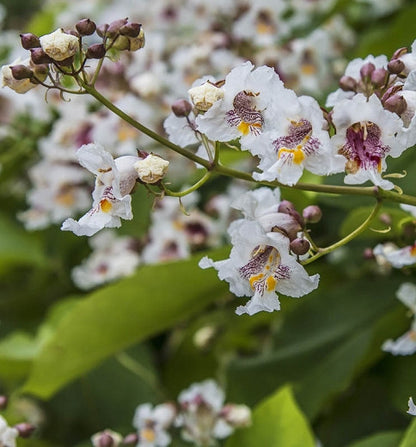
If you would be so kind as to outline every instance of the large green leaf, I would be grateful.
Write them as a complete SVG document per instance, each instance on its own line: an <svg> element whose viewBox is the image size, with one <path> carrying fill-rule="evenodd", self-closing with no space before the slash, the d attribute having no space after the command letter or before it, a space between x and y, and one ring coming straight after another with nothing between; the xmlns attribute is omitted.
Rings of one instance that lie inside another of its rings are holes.
<svg viewBox="0 0 416 447"><path fill-rule="evenodd" d="M48 398L69 382L85 373L107 357L127 347L168 328L202 310L206 305L224 295L227 286L216 278L216 273L213 269L201 270L197 265L200 255L190 260L153 266L143 266L135 275L92 293L75 305L59 323L54 334L44 346L34 362L32 371L22 391L34 394L42 398ZM220 257L225 256L222 249Z"/></svg>
<svg viewBox="0 0 416 447"><path fill-rule="evenodd" d="M252 425L248 428L237 431L229 440L226 444L226 447L257 447L261 446L274 447L313 447L316 445L313 434L305 417L300 410L293 397L290 387L285 386L257 406L254 411Z"/></svg>
<svg viewBox="0 0 416 447"><path fill-rule="evenodd" d="M399 443L403 433L395 431L391 432L378 433L376 434L356 442L355 442L347 447L398 447Z"/></svg>
<svg viewBox="0 0 416 447"><path fill-rule="evenodd" d="M413 420L406 431L402 441L399 445L399 447L414 447L416 444L416 420Z"/></svg>

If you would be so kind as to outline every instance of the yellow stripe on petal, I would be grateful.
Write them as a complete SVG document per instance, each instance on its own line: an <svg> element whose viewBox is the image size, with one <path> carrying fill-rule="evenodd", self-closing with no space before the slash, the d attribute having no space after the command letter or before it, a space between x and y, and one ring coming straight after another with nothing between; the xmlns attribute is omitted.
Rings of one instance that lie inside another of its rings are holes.
<svg viewBox="0 0 416 447"><path fill-rule="evenodd" d="M260 274L250 276L249 281L251 287L254 291L254 284L260 280L264 277L264 274L262 273L258 273Z"/></svg>
<svg viewBox="0 0 416 447"><path fill-rule="evenodd" d="M267 291L272 292L270 291L274 291L277 283L277 281L273 276L269 276L266 281Z"/></svg>
<svg viewBox="0 0 416 447"><path fill-rule="evenodd" d="M292 155L292 159L293 163L298 164L302 163L305 158L305 154L303 153L302 149L298 148L294 149L281 148L278 153L278 157L279 159L282 153L287 153Z"/></svg>
<svg viewBox="0 0 416 447"><path fill-rule="evenodd" d="M110 212L112 208L112 204L108 199L104 199L100 201L100 207L103 212L106 213Z"/></svg>

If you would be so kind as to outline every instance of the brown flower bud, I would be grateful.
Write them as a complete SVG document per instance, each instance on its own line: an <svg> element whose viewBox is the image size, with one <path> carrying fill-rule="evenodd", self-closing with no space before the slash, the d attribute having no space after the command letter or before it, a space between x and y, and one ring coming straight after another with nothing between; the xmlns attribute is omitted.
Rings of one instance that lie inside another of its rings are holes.
<svg viewBox="0 0 416 447"><path fill-rule="evenodd" d="M384 86L386 82L388 77L388 71L383 68L378 68L373 71L371 75L371 80L372 84L378 87Z"/></svg>
<svg viewBox="0 0 416 447"><path fill-rule="evenodd" d="M123 35L134 38L138 36L140 34L141 28L142 25L138 23L126 23L128 24L122 26L119 31L121 35Z"/></svg>
<svg viewBox="0 0 416 447"><path fill-rule="evenodd" d="M119 19L114 21L109 24L107 31L107 35L110 37L116 37L120 32L121 27L122 27L128 23L128 19L126 18L124 19Z"/></svg>
<svg viewBox="0 0 416 447"><path fill-rule="evenodd" d="M17 80L29 79L33 77L33 72L28 66L24 65L16 65L10 67L13 78Z"/></svg>
<svg viewBox="0 0 416 447"><path fill-rule="evenodd" d="M291 214L292 211L296 211L294 206L292 202L286 200L282 200L284 201L281 201L278 207L278 210L276 211L287 214Z"/></svg>
<svg viewBox="0 0 416 447"><path fill-rule="evenodd" d="M360 72L361 78L365 81L369 81L371 77L371 75L376 68L374 64L370 62L368 62L361 67Z"/></svg>
<svg viewBox="0 0 416 447"><path fill-rule="evenodd" d="M375 259L374 258L374 254L372 248L368 247L363 251L363 258L367 260Z"/></svg>
<svg viewBox="0 0 416 447"><path fill-rule="evenodd" d="M31 55L31 59L34 64L48 64L52 62L52 58L46 54L42 48L32 48L34 49L30 49Z"/></svg>
<svg viewBox="0 0 416 447"><path fill-rule="evenodd" d="M183 99L179 99L174 102L171 107L174 114L178 117L185 117L189 115L192 110L192 105L187 100Z"/></svg>
<svg viewBox="0 0 416 447"><path fill-rule="evenodd" d="M97 35L103 38L106 36L109 25L107 24L101 24L103 25L99 25L96 29Z"/></svg>
<svg viewBox="0 0 416 447"><path fill-rule="evenodd" d="M82 36L86 36L91 35L95 32L96 28L96 24L88 18L80 20L78 23L76 23L75 27L80 35Z"/></svg>
<svg viewBox="0 0 416 447"><path fill-rule="evenodd" d="M87 48L86 57L89 59L101 59L105 57L106 51L105 46L102 44L94 44Z"/></svg>
<svg viewBox="0 0 416 447"><path fill-rule="evenodd" d="M129 433L123 440L123 445L135 445L138 443L139 439L138 435L135 433Z"/></svg>
<svg viewBox="0 0 416 447"><path fill-rule="evenodd" d="M4 395L0 395L0 410L5 410L8 404L8 397Z"/></svg>
<svg viewBox="0 0 416 447"><path fill-rule="evenodd" d="M392 57L391 60L397 59L404 55L404 54L408 53L408 51L407 47L401 47L394 52Z"/></svg>
<svg viewBox="0 0 416 447"><path fill-rule="evenodd" d="M80 36L80 35L76 30L68 29L69 30L64 30L64 32L65 34L73 36L79 38Z"/></svg>
<svg viewBox="0 0 416 447"><path fill-rule="evenodd" d="M344 76L341 77L339 83L340 88L345 91L355 91L357 86L357 82L353 77L344 75Z"/></svg>
<svg viewBox="0 0 416 447"><path fill-rule="evenodd" d="M98 441L97 446L100 447L112 447L114 446L114 442L113 438L110 434L106 433L103 433Z"/></svg>
<svg viewBox="0 0 416 447"><path fill-rule="evenodd" d="M322 213L321 208L315 205L310 205L303 210L302 215L306 222L311 223L316 223L320 221L322 217Z"/></svg>
<svg viewBox="0 0 416 447"><path fill-rule="evenodd" d="M387 66L389 72L393 74L397 74L401 73L404 69L405 68L405 64L399 59L394 59L390 61Z"/></svg>
<svg viewBox="0 0 416 447"><path fill-rule="evenodd" d="M398 114L396 115L400 115L402 114L406 111L407 107L407 103L404 97L399 94L394 94L394 95L390 97L384 101L384 108L389 111Z"/></svg>
<svg viewBox="0 0 416 447"><path fill-rule="evenodd" d="M14 427L18 432L20 437L24 438L28 438L32 435L36 428L34 425L25 422L15 425Z"/></svg>
<svg viewBox="0 0 416 447"><path fill-rule="evenodd" d="M290 248L293 253L297 255L304 255L309 251L310 247L310 243L306 239L300 238L295 238L290 244Z"/></svg>
<svg viewBox="0 0 416 447"><path fill-rule="evenodd" d="M31 33L23 33L25 34L20 34L21 42L23 48L27 50L34 48L40 47L40 44L39 37Z"/></svg>

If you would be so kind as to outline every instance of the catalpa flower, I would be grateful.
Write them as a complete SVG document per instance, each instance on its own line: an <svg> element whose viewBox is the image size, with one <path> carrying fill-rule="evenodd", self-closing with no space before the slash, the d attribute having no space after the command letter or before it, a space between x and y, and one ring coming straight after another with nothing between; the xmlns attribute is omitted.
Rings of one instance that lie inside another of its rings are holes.
<svg viewBox="0 0 416 447"><path fill-rule="evenodd" d="M381 174L386 170L385 158L389 155L396 158L406 149L406 145L403 141L402 134L402 121L397 115L384 109L379 99L374 94L367 99L364 95L358 94L350 100L346 100L336 104L333 110L332 119L336 129L336 133L331 139L336 152L345 157L345 168L347 175L344 180L346 184L361 184L368 180L384 189L390 189L394 187L393 183L382 178Z"/></svg>
<svg viewBox="0 0 416 447"><path fill-rule="evenodd" d="M401 268L405 266L412 265L416 263L416 241L413 245L395 249L391 249L391 246L389 245L378 244L373 251L374 255L381 256L386 259L386 261L396 268Z"/></svg>
<svg viewBox="0 0 416 447"><path fill-rule="evenodd" d="M252 174L256 180L278 181L284 184L293 185L300 179L304 168L315 174L324 175L342 171L343 167L343 161L341 156L332 154L328 132L324 130L327 125L322 112L317 102L312 98L307 96L297 97L294 92L288 91L286 95L268 108L267 115L271 115L270 120L274 122L274 129L265 133L249 148L250 152L260 157L260 163L258 167L263 172Z"/></svg>
<svg viewBox="0 0 416 447"><path fill-rule="evenodd" d="M230 287L230 291L237 296L247 296L252 297L245 306L240 306L235 310L238 315L246 313L252 315L260 311L265 311L269 312L280 309L280 304L276 292L293 297L300 297L317 288L319 280L319 275L309 276L305 270L289 252L289 239L279 232L266 231L258 222L241 219L232 223L229 230L233 247L231 251L229 259L215 262L205 256L199 263L201 268L214 267L218 272L219 279L228 281Z"/></svg>
<svg viewBox="0 0 416 447"><path fill-rule="evenodd" d="M123 156L115 159L99 145L93 144L89 144L81 147L77 152L77 157L80 164L96 175L95 188L93 192L93 206L86 214L77 221L71 218L68 219L63 222L61 229L65 231L73 231L77 236L84 235L91 236L100 230L105 227L110 228L121 226L120 218L127 219L132 219L131 202L131 196L129 195L135 185L138 174L133 165L139 160L139 157L129 156Z"/></svg>

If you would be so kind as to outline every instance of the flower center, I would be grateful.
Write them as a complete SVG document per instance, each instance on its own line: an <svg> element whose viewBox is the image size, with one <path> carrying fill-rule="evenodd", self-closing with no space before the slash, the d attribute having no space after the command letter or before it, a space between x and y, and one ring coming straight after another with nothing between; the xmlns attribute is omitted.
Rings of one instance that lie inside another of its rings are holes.
<svg viewBox="0 0 416 447"><path fill-rule="evenodd" d="M315 153L319 149L321 142L316 138L312 137L312 125L307 119L302 119L298 121L291 120L288 130L288 135L280 137L273 142L278 158L284 160L282 161L296 164L301 164L306 157Z"/></svg>
<svg viewBox="0 0 416 447"><path fill-rule="evenodd" d="M262 295L266 292L271 292L275 290L278 280L283 279L288 279L290 276L290 271L288 267L281 264L281 257L279 252L275 247L261 245L255 247L251 255L250 261L238 270L243 279L248 280L253 291L257 292Z"/></svg>
<svg viewBox="0 0 416 447"><path fill-rule="evenodd" d="M375 123L368 121L364 122L359 122L355 123L348 128L346 134L346 141L344 146L337 152L347 158L346 171L350 174L354 174L360 169L377 169L378 172L381 172L382 166L382 160L390 150L390 146L383 145L380 139L381 135L381 130Z"/></svg>
<svg viewBox="0 0 416 447"><path fill-rule="evenodd" d="M147 427L140 430L140 439L149 442L154 442L156 438L155 432L153 428Z"/></svg>
<svg viewBox="0 0 416 447"><path fill-rule="evenodd" d="M255 99L259 94L246 91L240 91L235 97L233 101L233 109L228 111L226 114L227 123L231 126L236 127L243 135L247 135L250 133L256 135L260 134L263 123L263 117L260 111L256 110Z"/></svg>

